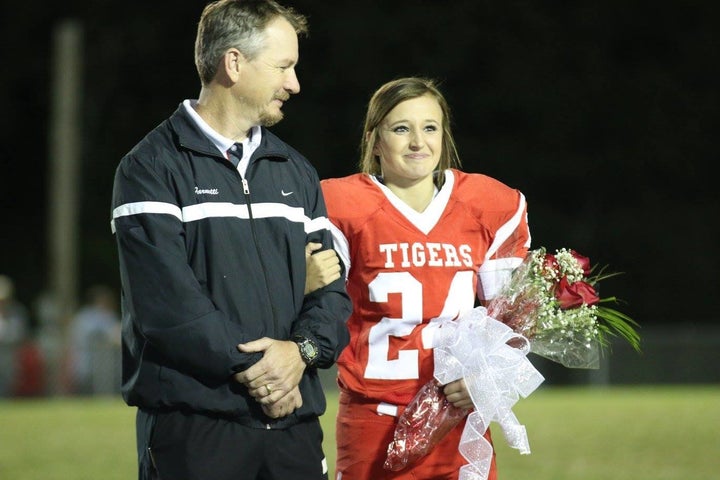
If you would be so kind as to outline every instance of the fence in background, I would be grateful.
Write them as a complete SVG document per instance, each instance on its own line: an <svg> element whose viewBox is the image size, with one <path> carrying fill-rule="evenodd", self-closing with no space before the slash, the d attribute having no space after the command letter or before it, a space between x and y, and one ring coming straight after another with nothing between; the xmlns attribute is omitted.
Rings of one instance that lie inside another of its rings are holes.
<svg viewBox="0 0 720 480"><path fill-rule="evenodd" d="M642 352L638 353L619 340L613 341L610 352L602 358L600 368L596 370L570 369L531 354L528 357L545 378L544 385L575 385L682 384L711 384L720 383L720 327L692 325L642 328ZM0 397L47 395L49 382L48 372L60 372L61 393L71 395L77 393L73 388L69 368L69 354L63 355L63 365L50 367L43 361L43 353L38 345L27 345L12 347L0 345ZM118 345L98 344L92 354L91 387L84 393L99 395L119 394L121 378L121 355ZM337 388L335 380L336 368L320 371L324 386L329 389Z"/></svg>

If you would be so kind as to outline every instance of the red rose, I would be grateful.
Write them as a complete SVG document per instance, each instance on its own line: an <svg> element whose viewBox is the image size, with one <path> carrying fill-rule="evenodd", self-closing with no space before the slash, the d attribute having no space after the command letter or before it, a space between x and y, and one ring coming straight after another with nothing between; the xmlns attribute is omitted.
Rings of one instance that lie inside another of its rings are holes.
<svg viewBox="0 0 720 480"><path fill-rule="evenodd" d="M558 284L555 295L560 304L560 309L569 309L578 307L584 304L589 305L597 304L600 300L596 293L595 289L589 284L583 281L579 281L569 284L566 277L563 277Z"/></svg>
<svg viewBox="0 0 720 480"><path fill-rule="evenodd" d="M555 255L550 254L546 254L545 257L543 267L544 271L549 272L554 272L558 270L558 263L556 259Z"/></svg>
<svg viewBox="0 0 720 480"><path fill-rule="evenodd" d="M591 271L591 266L589 258L580 254L576 251L571 249L570 252L575 259L583 270L584 276L588 276Z"/></svg>

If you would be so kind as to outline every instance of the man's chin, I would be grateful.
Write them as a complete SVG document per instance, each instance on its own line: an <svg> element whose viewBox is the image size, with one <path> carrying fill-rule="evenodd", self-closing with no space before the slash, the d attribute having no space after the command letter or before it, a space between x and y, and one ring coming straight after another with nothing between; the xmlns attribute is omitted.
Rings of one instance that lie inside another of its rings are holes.
<svg viewBox="0 0 720 480"><path fill-rule="evenodd" d="M276 113L269 113L267 112L261 116L260 120L260 124L265 127L270 127L280 122L284 117L283 111L278 110Z"/></svg>

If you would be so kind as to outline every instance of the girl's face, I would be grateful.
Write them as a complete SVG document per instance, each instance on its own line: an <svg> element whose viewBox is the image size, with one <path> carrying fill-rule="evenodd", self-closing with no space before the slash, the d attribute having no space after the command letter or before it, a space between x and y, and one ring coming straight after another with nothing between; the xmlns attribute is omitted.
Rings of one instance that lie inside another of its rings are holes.
<svg viewBox="0 0 720 480"><path fill-rule="evenodd" d="M437 101L430 94L401 102L390 111L379 126L379 135L373 151L375 155L379 156L384 183L401 186L408 186L431 177L439 162L442 149L443 131L442 125L443 117L441 108Z"/></svg>

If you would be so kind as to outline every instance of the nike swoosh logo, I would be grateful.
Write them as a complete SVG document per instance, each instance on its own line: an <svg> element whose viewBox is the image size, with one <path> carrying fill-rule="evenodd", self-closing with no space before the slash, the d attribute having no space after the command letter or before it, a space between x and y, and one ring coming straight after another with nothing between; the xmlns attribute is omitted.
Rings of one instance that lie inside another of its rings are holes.
<svg viewBox="0 0 720 480"><path fill-rule="evenodd" d="M293 191L287 192L286 192L283 190L281 190L281 194L284 196L288 196L294 193Z"/></svg>

